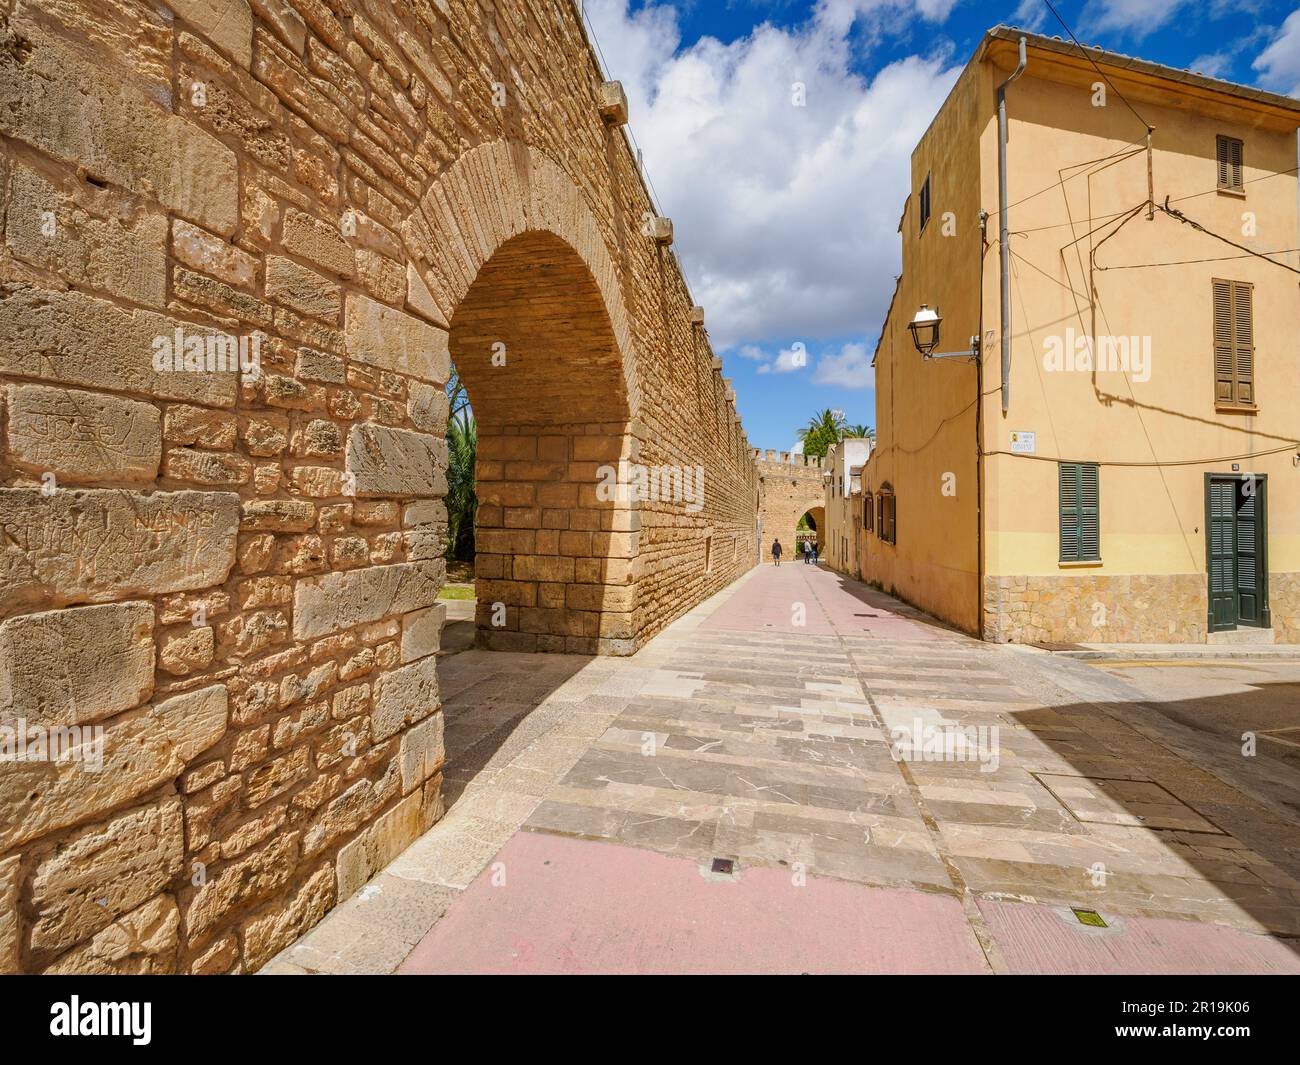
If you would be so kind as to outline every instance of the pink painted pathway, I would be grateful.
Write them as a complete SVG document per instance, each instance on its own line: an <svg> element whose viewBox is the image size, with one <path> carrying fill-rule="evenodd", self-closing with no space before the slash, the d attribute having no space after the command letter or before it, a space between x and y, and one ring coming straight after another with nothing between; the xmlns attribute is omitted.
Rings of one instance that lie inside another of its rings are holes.
<svg viewBox="0 0 1300 1065"><path fill-rule="evenodd" d="M776 566L767 565L735 590L723 610L715 611L700 627L710 630L909 640L953 639L957 634L885 594L840 575L827 568L796 562Z"/></svg>
<svg viewBox="0 0 1300 1065"><path fill-rule="evenodd" d="M904 890L868 889L831 879L810 878L797 888L788 869L744 868L734 880L704 875L697 863L640 849L531 832L517 833L411 954L400 973L617 974L983 973L989 969L955 898Z"/></svg>

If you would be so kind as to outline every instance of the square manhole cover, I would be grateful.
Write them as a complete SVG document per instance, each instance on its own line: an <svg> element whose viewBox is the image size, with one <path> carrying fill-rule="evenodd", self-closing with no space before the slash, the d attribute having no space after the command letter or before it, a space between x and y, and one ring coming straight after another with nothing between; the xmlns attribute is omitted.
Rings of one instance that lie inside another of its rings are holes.
<svg viewBox="0 0 1300 1065"><path fill-rule="evenodd" d="M1155 782L1036 773L1035 777L1079 822L1223 834L1221 830Z"/></svg>

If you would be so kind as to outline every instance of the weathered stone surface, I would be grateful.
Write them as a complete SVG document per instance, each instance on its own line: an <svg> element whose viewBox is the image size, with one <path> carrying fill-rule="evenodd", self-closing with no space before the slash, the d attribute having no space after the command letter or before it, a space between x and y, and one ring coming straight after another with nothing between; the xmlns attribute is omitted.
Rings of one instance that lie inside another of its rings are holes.
<svg viewBox="0 0 1300 1065"><path fill-rule="evenodd" d="M305 315L336 322L342 304L339 286L311 270L283 257L271 256L267 260L266 289L267 298L284 304Z"/></svg>
<svg viewBox="0 0 1300 1065"><path fill-rule="evenodd" d="M447 332L406 313L359 294L349 293L345 310L345 341L349 357L354 360L423 379L441 385L447 380L451 368Z"/></svg>
<svg viewBox="0 0 1300 1065"><path fill-rule="evenodd" d="M99 602L133 596L202 589L223 583L234 564L240 500L234 493L186 491L143 495L117 490L58 491L48 498L35 489L0 489L0 616L53 603Z"/></svg>
<svg viewBox="0 0 1300 1065"><path fill-rule="evenodd" d="M258 259L218 236L177 218L172 224L172 248L177 259L188 266L240 288L251 289L256 285L258 274Z"/></svg>
<svg viewBox="0 0 1300 1065"><path fill-rule="evenodd" d="M227 730L228 698L225 685L213 685L122 715L104 730L101 768L96 769L92 758L74 758L59 762L27 761L8 763L0 774L0 852L69 825L89 820L179 776L186 764L218 741Z"/></svg>
<svg viewBox="0 0 1300 1065"><path fill-rule="evenodd" d="M401 661L405 664L439 651L441 634L446 618L446 606L441 602L431 607L405 615L402 620Z"/></svg>
<svg viewBox="0 0 1300 1065"><path fill-rule="evenodd" d="M416 792L407 796L377 819L372 825L340 850L337 861L337 897L340 902L349 897L362 887L370 878L396 858L421 833L421 794Z"/></svg>
<svg viewBox="0 0 1300 1065"><path fill-rule="evenodd" d="M283 907L277 907L244 923L242 928L244 944L244 962L249 971L255 970L317 923L333 905L335 896L335 872L332 866L326 865L311 876Z"/></svg>
<svg viewBox="0 0 1300 1065"><path fill-rule="evenodd" d="M283 247L292 254L305 258L334 273L350 278L355 275L354 251L337 230L323 222L300 211L290 209L284 217Z"/></svg>
<svg viewBox="0 0 1300 1065"><path fill-rule="evenodd" d="M0 722L22 717L30 723L51 726L80 725L99 721L144 703L153 692L155 659L153 604L134 602L55 610L13 617L0 624Z"/></svg>
<svg viewBox="0 0 1300 1065"><path fill-rule="evenodd" d="M446 494L447 445L445 441L432 436L370 423L354 424L348 438L346 461L347 471L354 476L355 495L360 496L435 497Z"/></svg>
<svg viewBox="0 0 1300 1065"><path fill-rule="evenodd" d="M171 798L152 805L130 811L83 830L62 843L56 852L39 864L32 878L31 902L39 915L32 926L31 946L34 951L51 954L83 941L159 892L181 870L184 853L183 823L179 798Z"/></svg>
<svg viewBox="0 0 1300 1065"><path fill-rule="evenodd" d="M252 47L252 13L247 0L169 0L169 6L202 36L223 50L242 67L247 68L251 65Z"/></svg>
<svg viewBox="0 0 1300 1065"><path fill-rule="evenodd" d="M111 303L74 291L52 291L0 285L0 373L96 388L198 402L214 406L233 405L239 373L158 371L154 367L155 339L164 337L174 342L176 329L182 328L186 337L215 337L220 335L210 328L187 324L154 312L123 309Z"/></svg>
<svg viewBox="0 0 1300 1065"><path fill-rule="evenodd" d="M295 832L278 837L265 847L224 866L183 903L187 930L192 939L202 939L219 921L233 910L266 897L285 885L291 878L300 835Z"/></svg>
<svg viewBox="0 0 1300 1065"><path fill-rule="evenodd" d="M10 198L5 219L5 240L16 256L85 286L123 297L142 305L161 308L166 300L166 216L160 211L139 212L134 218L96 217L34 171L15 164L10 186ZM51 236L47 222L55 226Z"/></svg>
<svg viewBox="0 0 1300 1065"><path fill-rule="evenodd" d="M18 911L18 897L20 885L20 855L14 855L0 860L0 975L12 975L20 972L20 933Z"/></svg>
<svg viewBox="0 0 1300 1065"><path fill-rule="evenodd" d="M446 431L449 406L445 389L437 387L421 382L412 382L408 391L407 411L408 417L417 428L425 432L441 434Z"/></svg>
<svg viewBox="0 0 1300 1065"><path fill-rule="evenodd" d="M37 473L53 472L61 482L152 481L157 475L161 451L159 411L150 404L105 394L33 385L15 385L8 388L8 421L5 434L6 453L13 466Z"/></svg>
<svg viewBox="0 0 1300 1065"><path fill-rule="evenodd" d="M28 40L31 50L22 63L10 52L0 64L0 133L32 144L65 161L83 166L99 179L144 194L152 193L162 204L218 233L230 234L238 219L238 179L235 153L203 129L167 111L129 83L77 58L71 51L42 35ZM195 6L206 5L205 0L185 0Z"/></svg>
<svg viewBox="0 0 1300 1065"><path fill-rule="evenodd" d="M374 706L371 717L371 733L374 742L380 742L395 734L408 724L426 717L439 708L436 657L427 657L409 665L395 669L378 677L374 684Z"/></svg>
<svg viewBox="0 0 1300 1065"><path fill-rule="evenodd" d="M399 754L402 788L404 794L411 792L441 768L445 760L444 734L444 717L442 713L436 713L411 728L402 736Z"/></svg>
<svg viewBox="0 0 1300 1065"><path fill-rule="evenodd" d="M298 581L295 588L294 611L294 636L298 639L312 639L368 622L376 621L393 614L400 614L432 605L445 579L445 564L440 559L416 563L402 563L325 575Z"/></svg>
<svg viewBox="0 0 1300 1065"><path fill-rule="evenodd" d="M141 906L98 933L90 942L70 951L44 970L47 975L154 975L174 973L179 927L179 912L173 896L162 895Z"/></svg>

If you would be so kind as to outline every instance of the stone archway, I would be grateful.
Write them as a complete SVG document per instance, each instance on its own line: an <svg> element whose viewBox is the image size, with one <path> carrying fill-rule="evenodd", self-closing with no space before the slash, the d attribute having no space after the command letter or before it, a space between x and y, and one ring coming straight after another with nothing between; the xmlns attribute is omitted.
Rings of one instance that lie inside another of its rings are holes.
<svg viewBox="0 0 1300 1065"><path fill-rule="evenodd" d="M634 563L639 545L638 502L601 497L601 477L638 453L638 443L630 431L637 403L635 355L614 267L590 211L573 183L546 154L515 142L497 141L467 152L429 191L403 230L413 256L407 279L412 302L449 327L449 352L464 382L478 423L477 620L480 644L494 649L627 654L636 648ZM493 197L482 197L478 175L490 174Z"/></svg>

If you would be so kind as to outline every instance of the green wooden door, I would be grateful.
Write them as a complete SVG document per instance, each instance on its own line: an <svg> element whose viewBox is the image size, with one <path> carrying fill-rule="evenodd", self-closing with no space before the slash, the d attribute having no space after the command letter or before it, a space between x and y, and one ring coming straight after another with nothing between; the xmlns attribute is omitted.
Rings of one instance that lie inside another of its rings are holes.
<svg viewBox="0 0 1300 1065"><path fill-rule="evenodd" d="M1262 503L1259 482L1250 477L1235 484L1236 564L1237 623L1260 627L1263 617L1263 576L1261 564L1260 536Z"/></svg>
<svg viewBox="0 0 1300 1065"><path fill-rule="evenodd" d="M1236 479L1217 479L1209 476L1206 487L1208 576L1209 580L1209 609L1208 614L1209 632L1235 629L1237 621L1236 526Z"/></svg>

